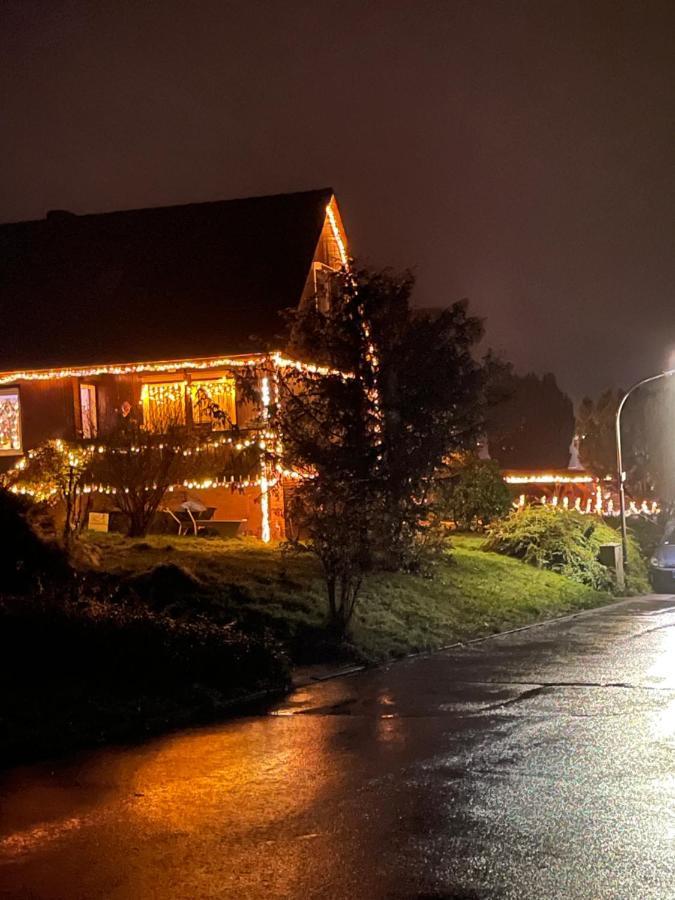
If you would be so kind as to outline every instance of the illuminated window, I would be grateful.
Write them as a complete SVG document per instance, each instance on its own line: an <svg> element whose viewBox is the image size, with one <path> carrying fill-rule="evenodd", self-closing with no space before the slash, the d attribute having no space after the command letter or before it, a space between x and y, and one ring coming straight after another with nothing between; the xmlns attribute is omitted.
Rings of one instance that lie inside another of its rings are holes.
<svg viewBox="0 0 675 900"><path fill-rule="evenodd" d="M20 400L18 387L17 388L0 389L0 455L9 455L21 453L22 446L21 437Z"/></svg>
<svg viewBox="0 0 675 900"><path fill-rule="evenodd" d="M98 430L97 398L95 385L89 384L80 384L80 404L81 426L82 437L86 439L92 438L97 436Z"/></svg>
<svg viewBox="0 0 675 900"><path fill-rule="evenodd" d="M185 424L185 384L182 380L172 382L148 383L143 385L141 394L144 425L150 430L163 433L173 426Z"/></svg>
<svg viewBox="0 0 675 900"><path fill-rule="evenodd" d="M321 262L313 262L314 287L315 299L318 310L325 313L330 309L332 301L332 297L335 287L335 274L337 270Z"/></svg>
<svg viewBox="0 0 675 900"><path fill-rule="evenodd" d="M193 420L195 424L204 424L211 423L213 430L222 430L227 428L236 421L236 404L235 381L233 377L222 377L215 379L192 380L189 387L192 405Z"/></svg>

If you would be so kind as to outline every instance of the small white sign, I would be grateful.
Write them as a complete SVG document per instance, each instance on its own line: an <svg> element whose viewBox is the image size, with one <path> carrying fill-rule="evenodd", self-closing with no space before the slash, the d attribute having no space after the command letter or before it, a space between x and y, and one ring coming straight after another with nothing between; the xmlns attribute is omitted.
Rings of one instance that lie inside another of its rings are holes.
<svg viewBox="0 0 675 900"><path fill-rule="evenodd" d="M109 528L109 514L100 512L90 512L88 518L88 528L91 530L101 532L108 532Z"/></svg>

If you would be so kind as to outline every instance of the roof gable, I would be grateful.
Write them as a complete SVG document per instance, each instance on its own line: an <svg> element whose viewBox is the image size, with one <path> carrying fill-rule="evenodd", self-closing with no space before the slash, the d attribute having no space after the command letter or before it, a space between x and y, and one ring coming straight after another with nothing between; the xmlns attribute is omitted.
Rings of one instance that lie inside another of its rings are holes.
<svg viewBox="0 0 675 900"><path fill-rule="evenodd" d="M3 327L0 331L0 370L101 363L132 359L140 361L253 352L279 343L282 322L278 312L299 302L333 194L331 188L300 193L81 216L54 212L41 221L0 225L0 302Z"/></svg>

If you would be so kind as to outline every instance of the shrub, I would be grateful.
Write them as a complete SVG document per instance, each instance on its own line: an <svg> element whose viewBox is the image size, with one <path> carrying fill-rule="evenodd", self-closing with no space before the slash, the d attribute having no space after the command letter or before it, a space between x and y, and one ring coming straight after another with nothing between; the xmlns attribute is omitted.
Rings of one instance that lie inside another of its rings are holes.
<svg viewBox="0 0 675 900"><path fill-rule="evenodd" d="M621 538L617 531L599 519L572 511L555 510L549 507L529 507L512 514L490 527L485 549L511 556L537 567L553 571L578 582L600 590L612 590L615 586L613 572L597 560L601 544L618 542ZM648 590L647 569L636 542L631 536L629 543L627 574L627 588L630 593Z"/></svg>
<svg viewBox="0 0 675 900"><path fill-rule="evenodd" d="M117 695L170 694L198 683L229 696L263 686L278 686L287 683L286 662L275 643L263 635L247 636L231 625L216 623L199 616L181 619L128 603L95 598L76 601L54 593L38 599L5 597L0 601L0 677L27 685L84 684L92 691L104 689Z"/></svg>
<svg viewBox="0 0 675 900"><path fill-rule="evenodd" d="M61 580L68 576L69 568L65 554L55 543L43 541L33 529L29 520L30 510L29 505L24 499L0 488L0 593L24 593L40 591L47 580Z"/></svg>
<svg viewBox="0 0 675 900"><path fill-rule="evenodd" d="M438 509L441 516L453 522L459 530L480 531L492 522L508 514L512 507L510 494L501 474L499 466L495 461L469 458L455 474L438 485Z"/></svg>
<svg viewBox="0 0 675 900"><path fill-rule="evenodd" d="M657 520L641 516L639 517L634 517L629 520L629 531L639 546L643 556L648 559L652 556L663 537L666 526L667 517L662 515Z"/></svg>
<svg viewBox="0 0 675 900"><path fill-rule="evenodd" d="M648 557L644 552L633 523L630 523L628 531L628 554L625 567L626 583L626 593L631 594L647 593L651 591L649 572ZM621 542L621 537L619 520L614 519L613 524L601 523L598 529L598 537L601 543Z"/></svg>
<svg viewBox="0 0 675 900"><path fill-rule="evenodd" d="M112 603L105 589L99 591L104 599L96 599L94 585L87 585L88 598L76 600L77 590L0 598L0 765L63 752L104 741L134 738L174 726L212 720L226 709L229 703L245 700L252 691L286 689L289 680L286 658L265 632L248 636L227 623L216 623L199 616L180 619L123 601L118 595Z"/></svg>

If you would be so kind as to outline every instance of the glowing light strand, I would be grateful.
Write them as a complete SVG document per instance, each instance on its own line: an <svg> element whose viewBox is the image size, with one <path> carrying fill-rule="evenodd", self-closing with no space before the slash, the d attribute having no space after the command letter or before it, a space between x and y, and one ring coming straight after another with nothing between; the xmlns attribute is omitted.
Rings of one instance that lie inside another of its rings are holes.
<svg viewBox="0 0 675 900"><path fill-rule="evenodd" d="M338 251L343 268L349 268L349 259L344 241L341 234L331 202L326 207L326 215L328 219L334 239L338 248Z"/></svg>
<svg viewBox="0 0 675 900"><path fill-rule="evenodd" d="M504 481L508 484L591 484L599 480L589 475L561 475L549 474L532 473L521 475L504 475ZM607 482L612 480L611 476L607 476L603 480Z"/></svg>
<svg viewBox="0 0 675 900"><path fill-rule="evenodd" d="M616 508L613 498L608 495L603 499L599 488L593 497L587 498L584 502L579 496L575 499L573 507L574 511L586 515L598 515L604 517L616 517L620 515L620 511ZM557 509L569 510L570 501L568 497L562 498L562 504L558 497L549 498L543 494L539 500L529 505L524 494L520 494L519 499L512 504L516 510L521 510L530 505L534 505L538 502L542 506ZM661 509L657 501L641 500L643 501L630 501L627 510L628 516L635 516L644 515L655 516L660 513Z"/></svg>
<svg viewBox="0 0 675 900"><path fill-rule="evenodd" d="M0 373L0 386L20 382L45 381L67 378L87 378L103 375L113 375L156 374L195 371L199 372L216 369L240 368L238 369L262 367L268 360L282 368L293 368L301 372L312 374L333 374L346 379L354 375L322 366L305 363L285 357L281 352L276 351L270 354L263 354L247 357L215 357L206 359L186 360L176 360L141 363L104 364L85 367L67 367L47 369L22 370Z"/></svg>
<svg viewBox="0 0 675 900"><path fill-rule="evenodd" d="M367 390L366 394L372 406L374 415L373 431L377 436L376 446L380 448L382 444L381 436L382 430L382 417L378 384L379 360L376 347L372 341L370 327L366 319L364 308L361 304L358 308L361 324L361 329L366 349L365 358L371 367L373 378L373 386ZM332 205L328 204L326 208L326 214L337 246L343 268L349 270L349 258L337 221ZM351 281L355 285L355 278Z"/></svg>
<svg viewBox="0 0 675 900"><path fill-rule="evenodd" d="M260 456L261 474L260 478L261 496L261 540L265 543L269 543L271 538L269 493L270 485L267 469L267 443L264 437L260 441ZM267 421L269 416L270 398L270 385L269 378L266 374L261 380L261 396L263 421Z"/></svg>
<svg viewBox="0 0 675 900"><path fill-rule="evenodd" d="M186 479L166 488L168 494L183 488L193 490L205 490L213 488L228 487L239 489L244 489L252 487L263 487L263 478L245 479L239 480L233 476L229 477L199 480ZM92 494L97 493L109 495L114 495L120 493L129 493L129 488L121 490L111 485L103 483L93 483L78 486L74 488L74 494ZM43 488L32 488L13 485L8 489L14 494L30 496L54 496L59 492L56 488L46 493ZM158 488L157 483L139 488L144 491L152 491ZM273 488L277 483L277 479L266 479L267 488Z"/></svg>

